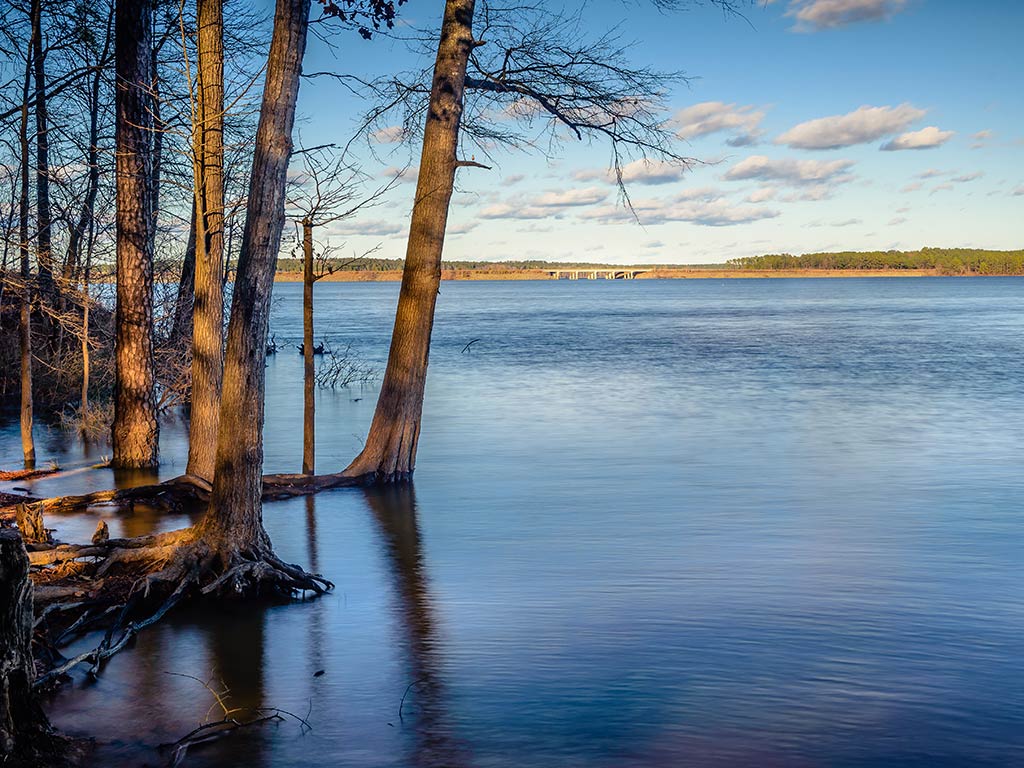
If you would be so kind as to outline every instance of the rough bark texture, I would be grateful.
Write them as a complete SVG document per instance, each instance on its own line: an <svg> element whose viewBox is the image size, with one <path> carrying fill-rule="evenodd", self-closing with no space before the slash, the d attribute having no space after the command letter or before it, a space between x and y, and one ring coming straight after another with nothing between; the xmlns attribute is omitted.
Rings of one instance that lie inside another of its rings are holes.
<svg viewBox="0 0 1024 768"><path fill-rule="evenodd" d="M315 279L314 272L312 235L313 224L306 218L302 223L303 229L304 276L303 285L303 346L304 368L303 455L302 472L307 475L313 475L315 471L315 417L314 364L313 291Z"/></svg>
<svg viewBox="0 0 1024 768"><path fill-rule="evenodd" d="M30 145L28 135L28 108L33 40L27 53L23 84L21 114L19 137L21 166L20 171L19 217L20 272L22 280L19 332L21 374L20 395L20 427L23 457L26 468L34 467L35 451L33 432L33 401L31 333L31 303L32 291L30 270L29 209L29 161ZM33 24L33 36L36 31Z"/></svg>
<svg viewBox="0 0 1024 768"><path fill-rule="evenodd" d="M115 19L115 48L116 70L117 281L115 323L115 411L112 435L112 466L123 468L153 467L157 465L159 429L156 406L153 349L153 300L151 150L150 146L152 122L149 88L152 81L150 36L152 11L150 0L117 0Z"/></svg>
<svg viewBox="0 0 1024 768"><path fill-rule="evenodd" d="M49 731L45 717L32 696L31 687L35 675L31 644L33 616L32 583L28 577L29 562L23 543L15 531L3 528L0 532L0 764L9 765L28 758L37 747L34 742Z"/></svg>
<svg viewBox="0 0 1024 768"><path fill-rule="evenodd" d="M473 48L472 24L475 0L448 0L443 18L423 142L419 174L402 281L388 363L371 428L364 449L343 474L350 476L364 476L384 483L407 479L414 470L435 305L440 283L442 253L449 206L454 186L459 132L468 59Z"/></svg>
<svg viewBox="0 0 1024 768"><path fill-rule="evenodd" d="M188 473L212 480L215 466L223 368L223 230L224 208L223 175L223 115L224 109L222 0L197 0L197 25L198 49L195 123L193 127L196 222L191 412L188 466Z"/></svg>
<svg viewBox="0 0 1024 768"><path fill-rule="evenodd" d="M256 140L244 232L235 282L228 331L214 485L208 512L199 526L199 537L222 557L231 552L267 553L271 547L262 523L262 484L264 400L266 344L273 277L283 229L286 177L292 142L291 138L305 46L310 0L278 0Z"/></svg>

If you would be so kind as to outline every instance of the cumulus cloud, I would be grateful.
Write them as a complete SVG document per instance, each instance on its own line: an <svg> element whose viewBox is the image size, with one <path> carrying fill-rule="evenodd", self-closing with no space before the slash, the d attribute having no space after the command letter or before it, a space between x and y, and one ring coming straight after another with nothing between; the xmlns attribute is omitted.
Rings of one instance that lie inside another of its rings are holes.
<svg viewBox="0 0 1024 768"><path fill-rule="evenodd" d="M784 159L774 160L762 155L755 155L742 160L727 171L724 177L727 180L753 180L774 181L790 185L812 185L845 183L853 179L851 174L847 173L854 163L848 160L825 161Z"/></svg>
<svg viewBox="0 0 1024 768"><path fill-rule="evenodd" d="M816 31L838 28L861 22L873 22L886 20L902 10L906 5L906 0L792 0L785 15L797 19L793 29L800 31Z"/></svg>
<svg viewBox="0 0 1024 768"><path fill-rule="evenodd" d="M404 129L400 126L387 126L372 132L370 135L372 141L379 144L393 144L402 142L406 135Z"/></svg>
<svg viewBox="0 0 1024 768"><path fill-rule="evenodd" d="M931 149L936 148L947 142L956 133L952 131L943 131L935 126L929 126L917 131L904 133L881 145L880 149L884 151L915 150Z"/></svg>
<svg viewBox="0 0 1024 768"><path fill-rule="evenodd" d="M777 188L770 186L764 186L755 190L746 198L747 202L754 203L761 203L775 199L777 192Z"/></svg>
<svg viewBox="0 0 1024 768"><path fill-rule="evenodd" d="M543 219L557 217L558 214L548 207L524 205L509 203L497 203L485 207L480 211L479 216L484 219Z"/></svg>
<svg viewBox="0 0 1024 768"><path fill-rule="evenodd" d="M545 192L535 199L534 204L543 207L560 207L590 205L603 201L609 195L606 190L596 187Z"/></svg>
<svg viewBox="0 0 1024 768"><path fill-rule="evenodd" d="M925 111L906 103L895 107L887 106L880 107L862 106L851 113L815 119L799 124L775 139L775 144L785 144L794 148L817 150L837 149L871 142L902 131L912 123L926 115Z"/></svg>
<svg viewBox="0 0 1024 768"><path fill-rule="evenodd" d="M737 206L720 197L712 199L681 199L633 201L633 209L643 225L654 225L675 222L685 222L703 226L721 227L750 223L779 216L779 211L763 207ZM583 212L579 218L604 223L617 223L632 220L632 214L620 207L610 206L600 206Z"/></svg>
<svg viewBox="0 0 1024 768"><path fill-rule="evenodd" d="M709 134L726 131L734 135L726 142L731 146L738 147L756 144L762 134L760 126L765 114L751 106L741 106L715 101L697 104L683 109L676 113L674 120L677 127L677 135L684 139L692 139Z"/></svg>
<svg viewBox="0 0 1024 768"><path fill-rule="evenodd" d="M400 183L415 183L418 178L418 167L410 167L400 168L396 166L391 166L384 169L379 175L383 179L393 179L397 177Z"/></svg>
<svg viewBox="0 0 1024 768"><path fill-rule="evenodd" d="M480 217L486 219L519 219L523 220L551 218L558 218L565 208L594 205L605 200L609 194L607 190L595 187L590 188L548 191L533 198L521 196L502 202L496 202L483 208L480 212Z"/></svg>
<svg viewBox="0 0 1024 768"><path fill-rule="evenodd" d="M687 169L681 165L664 161L653 161L645 159L639 159L622 166L622 181L626 184L653 185L672 183L682 179ZM614 183L616 179L614 171L610 169L587 169L575 172L572 178L582 181L588 181L601 180Z"/></svg>
<svg viewBox="0 0 1024 768"><path fill-rule="evenodd" d="M327 236L382 236L393 235L403 232L406 228L407 222L404 218L399 220L387 220L345 221L337 222L327 228Z"/></svg>

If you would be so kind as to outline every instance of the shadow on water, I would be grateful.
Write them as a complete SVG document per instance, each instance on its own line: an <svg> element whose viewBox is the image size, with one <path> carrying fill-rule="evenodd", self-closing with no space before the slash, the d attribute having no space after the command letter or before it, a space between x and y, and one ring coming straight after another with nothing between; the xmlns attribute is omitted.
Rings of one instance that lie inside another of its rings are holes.
<svg viewBox="0 0 1024 768"><path fill-rule="evenodd" d="M454 735L445 686L441 650L438 643L435 613L429 590L418 523L415 489L411 483L378 488L366 488L364 492L368 506L378 526L395 585L395 593L399 603L396 613L401 619L408 666L408 678L411 682L401 709L403 716L401 723L404 728L412 727L415 736L408 764L433 768L470 765L467 750Z"/></svg>

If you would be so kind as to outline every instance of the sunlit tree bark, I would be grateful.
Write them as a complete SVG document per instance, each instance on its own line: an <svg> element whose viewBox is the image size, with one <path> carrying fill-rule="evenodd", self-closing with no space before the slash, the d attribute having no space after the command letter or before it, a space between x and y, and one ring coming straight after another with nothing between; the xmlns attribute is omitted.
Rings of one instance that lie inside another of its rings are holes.
<svg viewBox="0 0 1024 768"><path fill-rule="evenodd" d="M159 424L157 416L153 351L153 285L152 242L153 212L151 178L151 140L152 118L149 89L152 82L151 34L152 10L150 0L117 0L115 13L116 109L117 284L115 318L115 412L112 432L113 466L122 468L155 466L158 461Z"/></svg>
<svg viewBox="0 0 1024 768"><path fill-rule="evenodd" d="M224 268L223 114L224 110L222 0L197 0L198 57L193 138L195 188L195 267L192 348L192 390L188 468L188 473L212 480L215 466L223 368L223 294L222 279Z"/></svg>
<svg viewBox="0 0 1024 768"><path fill-rule="evenodd" d="M366 476L384 482L407 479L414 469L430 344L449 205L454 188L460 121L462 116L467 64L474 45L472 29L475 0L448 0L443 18L424 133L418 179L401 288L387 367L370 431L364 449L345 471L345 475Z"/></svg>
<svg viewBox="0 0 1024 768"><path fill-rule="evenodd" d="M234 553L267 553L271 545L262 524L262 485L264 400L266 345L273 278L283 230L286 178L292 147L292 131L306 40L310 0L278 0L256 141L244 232L233 292L224 367L223 392L213 489L209 509L199 528L199 537L229 561Z"/></svg>

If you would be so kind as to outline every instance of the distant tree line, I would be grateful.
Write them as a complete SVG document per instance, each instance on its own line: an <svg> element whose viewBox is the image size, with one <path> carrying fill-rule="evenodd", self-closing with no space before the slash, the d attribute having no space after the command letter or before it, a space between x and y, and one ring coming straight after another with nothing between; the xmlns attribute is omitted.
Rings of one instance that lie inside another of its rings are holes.
<svg viewBox="0 0 1024 768"><path fill-rule="evenodd" d="M914 251L855 251L813 253L797 256L789 254L771 254L730 260L728 264L735 268L750 270L825 269L832 270L934 270L947 275L1024 275L1024 250L1003 251L961 248L939 248L929 247Z"/></svg>

